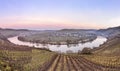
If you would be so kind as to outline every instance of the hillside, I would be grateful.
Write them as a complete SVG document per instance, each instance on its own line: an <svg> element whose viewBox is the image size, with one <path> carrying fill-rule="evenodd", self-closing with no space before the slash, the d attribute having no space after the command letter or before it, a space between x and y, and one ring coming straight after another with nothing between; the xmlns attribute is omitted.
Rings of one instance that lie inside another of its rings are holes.
<svg viewBox="0 0 120 71"><path fill-rule="evenodd" d="M107 55L105 54L110 55L119 55L120 53L120 35L118 35L110 39L108 39L108 41L95 50L95 53L99 54L103 54Z"/></svg>
<svg viewBox="0 0 120 71"><path fill-rule="evenodd" d="M7 38L0 33L0 40L7 40Z"/></svg>
<svg viewBox="0 0 120 71"><path fill-rule="evenodd" d="M52 61L56 56L56 53L50 51L46 49L42 49L38 48L40 49L24 46L14 45L14 44L4 41L4 43L1 43L0 41L0 70L3 71L40 71L40 70L45 68L45 67L49 65L50 61L51 63Z"/></svg>
<svg viewBox="0 0 120 71"><path fill-rule="evenodd" d="M101 29L97 31L99 33L103 35L101 36L104 36L108 38L111 38L119 34L120 34L120 26L116 27L113 27L105 29Z"/></svg>
<svg viewBox="0 0 120 71"><path fill-rule="evenodd" d="M10 37L19 35L21 33L31 32L29 30L23 29L6 29L0 28L0 37L4 37L3 36L7 38Z"/></svg>

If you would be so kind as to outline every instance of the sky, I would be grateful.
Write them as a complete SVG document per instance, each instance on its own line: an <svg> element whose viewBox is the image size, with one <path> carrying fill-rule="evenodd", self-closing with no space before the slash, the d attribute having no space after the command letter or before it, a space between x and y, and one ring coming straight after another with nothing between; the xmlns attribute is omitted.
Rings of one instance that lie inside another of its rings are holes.
<svg viewBox="0 0 120 71"><path fill-rule="evenodd" d="M0 27L3 28L26 29L46 29L44 30L53 29L74 29L99 29L111 27L120 26L120 0L0 0Z"/></svg>

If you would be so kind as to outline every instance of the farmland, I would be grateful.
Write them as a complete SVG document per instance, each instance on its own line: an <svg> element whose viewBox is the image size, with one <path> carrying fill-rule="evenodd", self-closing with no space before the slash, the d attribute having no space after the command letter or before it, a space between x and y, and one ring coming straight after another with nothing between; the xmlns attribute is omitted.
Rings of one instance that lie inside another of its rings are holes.
<svg viewBox="0 0 120 71"><path fill-rule="evenodd" d="M0 70L3 71L119 71L120 69L120 43L120 35L115 36L112 38L108 39L108 41L101 45L100 46L100 47L93 49L89 49L88 51L84 50L84 52L82 51L79 52L81 53L58 53L50 51L49 49L41 48L30 47L22 45L17 45L12 43L6 39L6 38L8 34L5 36L6 35L2 33L0 39ZM92 38L94 36L95 38L95 35L92 34ZM14 33L13 31L12 35ZM9 35L11 35L10 33ZM18 35L17 33L16 35ZM34 35L33 33L32 35Z"/></svg>
<svg viewBox="0 0 120 71"><path fill-rule="evenodd" d="M117 67L113 66L110 66L109 62L108 64L107 65L103 65L98 63L96 63L93 61L89 60L89 57L88 59L83 57L84 56L78 55L58 55L55 60L49 68L49 69L45 71L119 71L120 67L120 66L115 66ZM111 62L109 60L104 62L108 62L108 61ZM108 59L110 58L105 57ZM103 60L105 60L104 58Z"/></svg>
<svg viewBox="0 0 120 71"><path fill-rule="evenodd" d="M14 45L8 42L8 44L6 41L6 44L0 43L1 47L5 47L0 49L0 69L4 71L10 71L14 70L21 71L119 71L120 67L120 56L116 55L116 56L107 55L89 54L79 54L75 53L67 54L60 54L52 52L47 49L31 48L26 46L22 46Z"/></svg>
<svg viewBox="0 0 120 71"><path fill-rule="evenodd" d="M100 65L113 68L116 67L117 68L118 67L119 69L120 65L120 56L107 56L103 55L105 56L101 55L89 55L85 56L82 56L85 58L91 61Z"/></svg>
<svg viewBox="0 0 120 71"><path fill-rule="evenodd" d="M0 44L0 70L5 71L16 71L14 70L19 71L36 71L40 69L42 69L40 68L48 62L55 57L56 53L50 51L46 49L38 49L32 48L25 46L20 46L14 45L10 43L3 44L6 42Z"/></svg>
<svg viewBox="0 0 120 71"><path fill-rule="evenodd" d="M96 34L88 32L89 31L55 31L53 32L47 32L35 34L30 35L20 36L18 38L19 40L24 41L36 43L49 44L59 45L62 44L60 45L65 44L78 44L79 42L83 43L92 41L96 39L97 38Z"/></svg>

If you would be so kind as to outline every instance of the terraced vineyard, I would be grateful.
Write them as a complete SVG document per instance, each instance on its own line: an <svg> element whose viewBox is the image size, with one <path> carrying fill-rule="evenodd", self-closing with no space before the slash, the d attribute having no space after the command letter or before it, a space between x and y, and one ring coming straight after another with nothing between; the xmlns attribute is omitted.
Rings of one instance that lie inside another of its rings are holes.
<svg viewBox="0 0 120 71"><path fill-rule="evenodd" d="M45 68L43 66L50 64L52 62L51 60L55 59L56 55L57 54L46 49L42 49L38 48L40 49L35 48L31 48L26 46L20 46L12 44L8 42L0 42L0 71L41 71L41 68Z"/></svg>
<svg viewBox="0 0 120 71"><path fill-rule="evenodd" d="M49 68L44 71L119 71L120 68L118 68L112 67L114 68L110 67L106 67L92 62L80 56L76 56L66 55L58 55L53 62L49 67Z"/></svg>
<svg viewBox="0 0 120 71"><path fill-rule="evenodd" d="M120 56L112 56L98 55L85 55L84 57L88 60L93 62L98 65L104 67L106 69L114 71L119 71L120 69Z"/></svg>

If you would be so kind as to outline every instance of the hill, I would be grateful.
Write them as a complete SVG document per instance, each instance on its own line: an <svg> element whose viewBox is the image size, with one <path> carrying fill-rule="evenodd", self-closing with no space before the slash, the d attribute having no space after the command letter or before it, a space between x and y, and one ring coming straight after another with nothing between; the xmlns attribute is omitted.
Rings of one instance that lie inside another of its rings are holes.
<svg viewBox="0 0 120 71"><path fill-rule="evenodd" d="M50 63L53 61L56 56L56 54L55 53L48 50L49 49L34 48L30 47L32 48L25 46L21 46L13 44L9 42L4 41L4 43L1 43L0 41L0 70L3 71L41 71L41 69L45 69L49 64Z"/></svg>
<svg viewBox="0 0 120 71"><path fill-rule="evenodd" d="M119 34L120 34L120 26L116 27L113 27L105 29L101 29L96 32L100 32L98 33L102 34L102 36L104 36L108 38L111 38Z"/></svg>
<svg viewBox="0 0 120 71"><path fill-rule="evenodd" d="M94 51L96 52L94 53L105 55L117 55L117 57L120 53L120 34L112 38L107 40L107 42L106 42Z"/></svg>

